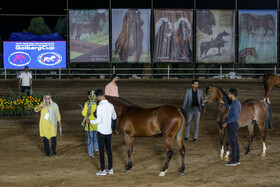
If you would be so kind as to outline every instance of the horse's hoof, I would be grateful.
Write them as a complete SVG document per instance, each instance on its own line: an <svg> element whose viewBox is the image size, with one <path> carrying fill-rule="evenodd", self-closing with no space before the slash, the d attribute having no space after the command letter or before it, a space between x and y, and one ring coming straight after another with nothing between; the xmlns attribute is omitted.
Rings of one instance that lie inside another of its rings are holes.
<svg viewBox="0 0 280 187"><path fill-rule="evenodd" d="M158 176L165 176L165 172L163 171L161 171Z"/></svg>
<svg viewBox="0 0 280 187"><path fill-rule="evenodd" d="M220 160L223 160L224 159L222 155L219 156Z"/></svg>
<svg viewBox="0 0 280 187"><path fill-rule="evenodd" d="M242 154L246 157L248 156L248 153L246 153Z"/></svg>
<svg viewBox="0 0 280 187"><path fill-rule="evenodd" d="M266 153L262 153L261 156L262 157L266 157Z"/></svg>
<svg viewBox="0 0 280 187"><path fill-rule="evenodd" d="M179 174L181 176L185 175L183 174L185 173L180 171Z"/></svg>
<svg viewBox="0 0 280 187"><path fill-rule="evenodd" d="M125 173L130 173L131 170L125 170Z"/></svg>
<svg viewBox="0 0 280 187"><path fill-rule="evenodd" d="M228 162L229 161L229 157L225 157L224 160L224 161Z"/></svg>

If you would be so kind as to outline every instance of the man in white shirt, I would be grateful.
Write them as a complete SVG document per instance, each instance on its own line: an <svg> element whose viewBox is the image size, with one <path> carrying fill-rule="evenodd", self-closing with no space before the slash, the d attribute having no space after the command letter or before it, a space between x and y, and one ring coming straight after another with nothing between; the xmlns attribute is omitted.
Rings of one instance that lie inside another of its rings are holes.
<svg viewBox="0 0 280 187"><path fill-rule="evenodd" d="M27 66L25 66L25 72L21 73L19 76L20 80L19 78L19 88L23 94L26 90L27 91L27 95L29 96L32 89L32 76L30 72L29 71L29 67Z"/></svg>
<svg viewBox="0 0 280 187"><path fill-rule="evenodd" d="M96 96L99 102L99 104L97 108L97 118L94 120L89 120L87 117L86 122L87 123L97 124L97 131L99 149L100 153L99 155L100 159L101 169L96 175L102 175L113 174L112 155L111 147L112 127L111 129L112 118L114 121L117 117L115 110L113 105L106 100L104 93L104 91L100 89L99 89L95 91ZM105 143L108 160L108 170L105 170L104 157L104 145Z"/></svg>

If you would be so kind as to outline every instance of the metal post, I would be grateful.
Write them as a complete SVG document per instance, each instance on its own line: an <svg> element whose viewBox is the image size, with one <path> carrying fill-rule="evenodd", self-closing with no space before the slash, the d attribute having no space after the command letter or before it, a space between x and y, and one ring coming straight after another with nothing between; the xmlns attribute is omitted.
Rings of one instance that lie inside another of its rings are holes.
<svg viewBox="0 0 280 187"><path fill-rule="evenodd" d="M113 74L116 74L115 66L113 66Z"/></svg>
<svg viewBox="0 0 280 187"><path fill-rule="evenodd" d="M274 74L277 74L277 68L275 64L274 69Z"/></svg>
<svg viewBox="0 0 280 187"><path fill-rule="evenodd" d="M36 75L36 68L35 71L35 80L37 78Z"/></svg>
<svg viewBox="0 0 280 187"><path fill-rule="evenodd" d="M221 78L223 73L222 72L222 65L220 65L220 78Z"/></svg>
<svg viewBox="0 0 280 187"><path fill-rule="evenodd" d="M59 68L59 79L61 79L61 68Z"/></svg>
<svg viewBox="0 0 280 187"><path fill-rule="evenodd" d="M5 79L7 79L7 72L5 67Z"/></svg>
<svg viewBox="0 0 280 187"><path fill-rule="evenodd" d="M111 75L109 75L111 78L112 71L111 73L112 67L112 2L113 1L109 0L109 74Z"/></svg>

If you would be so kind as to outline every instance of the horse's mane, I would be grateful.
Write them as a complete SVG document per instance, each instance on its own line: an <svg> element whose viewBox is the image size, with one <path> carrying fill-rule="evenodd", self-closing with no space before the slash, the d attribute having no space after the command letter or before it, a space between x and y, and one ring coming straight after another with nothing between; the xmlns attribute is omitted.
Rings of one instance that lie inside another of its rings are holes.
<svg viewBox="0 0 280 187"><path fill-rule="evenodd" d="M255 99L249 99L243 102L244 103L254 100Z"/></svg>
<svg viewBox="0 0 280 187"><path fill-rule="evenodd" d="M126 104L127 105L135 107L141 107L128 101L123 98L119 97L107 96L106 97L112 98Z"/></svg>
<svg viewBox="0 0 280 187"><path fill-rule="evenodd" d="M225 103L230 104L231 104L231 101L228 96L222 88L219 88L221 91L223 95L224 101Z"/></svg>

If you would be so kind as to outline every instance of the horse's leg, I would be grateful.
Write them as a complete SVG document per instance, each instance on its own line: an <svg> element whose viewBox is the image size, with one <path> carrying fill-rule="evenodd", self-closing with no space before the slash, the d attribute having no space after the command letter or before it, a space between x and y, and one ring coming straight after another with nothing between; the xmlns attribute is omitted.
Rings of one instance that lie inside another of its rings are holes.
<svg viewBox="0 0 280 187"><path fill-rule="evenodd" d="M179 151L181 155L181 162L180 175L183 175L184 174L185 166L184 160L185 156L185 148L183 144L183 141L182 136L178 136L177 138L178 148L179 146Z"/></svg>
<svg viewBox="0 0 280 187"><path fill-rule="evenodd" d="M131 156L133 148L134 139L135 138L127 134L124 135L124 140L126 144L127 151L128 157L128 164L127 164L125 172L127 173L130 172L130 171L132 167L132 163Z"/></svg>
<svg viewBox="0 0 280 187"><path fill-rule="evenodd" d="M223 145L226 129L227 128L221 128L222 123L221 125L219 121L220 131L220 144L221 148L220 153L220 160L223 160L224 150L224 145Z"/></svg>
<svg viewBox="0 0 280 187"><path fill-rule="evenodd" d="M227 135L226 142L226 154L224 158L224 161L229 161L229 153L230 155L229 148L229 140Z"/></svg>
<svg viewBox="0 0 280 187"><path fill-rule="evenodd" d="M252 144L254 136L254 131L253 133L254 128L254 124L257 122L253 122L252 124L248 125L249 137L250 135L249 139L249 143L247 149L245 153L245 155L249 155L248 154L250 151Z"/></svg>
<svg viewBox="0 0 280 187"><path fill-rule="evenodd" d="M172 138L168 137L166 137L165 140L167 154L167 158L163 168L161 172L160 171L159 176L165 176L165 174L167 171L169 164L170 161L173 154L172 145L171 147L172 142Z"/></svg>
<svg viewBox="0 0 280 187"><path fill-rule="evenodd" d="M264 157L266 156L266 150L265 139L266 141L265 132L265 128L264 123L258 123L259 130L260 130L263 142L263 150L261 156Z"/></svg>
<svg viewBox="0 0 280 187"><path fill-rule="evenodd" d="M265 95L263 100L269 102L267 103L271 104L268 96L269 94L269 93L273 87L274 86L273 83L272 84L269 80L265 80L267 81L264 81Z"/></svg>

